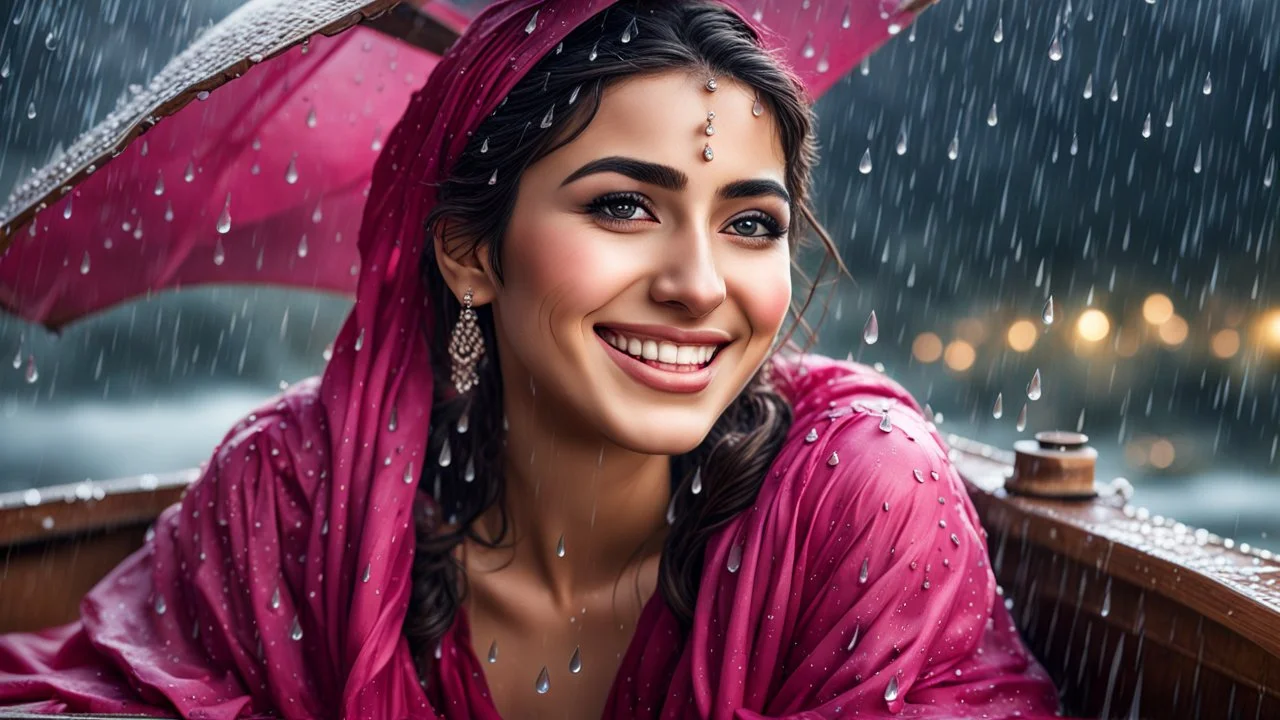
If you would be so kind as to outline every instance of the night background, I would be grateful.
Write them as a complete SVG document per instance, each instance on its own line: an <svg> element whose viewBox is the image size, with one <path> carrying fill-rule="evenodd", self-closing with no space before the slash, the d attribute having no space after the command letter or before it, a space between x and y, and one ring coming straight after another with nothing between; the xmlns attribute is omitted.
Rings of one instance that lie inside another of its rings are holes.
<svg viewBox="0 0 1280 720"><path fill-rule="evenodd" d="M1208 3L1191 0L1051 1L943 0L841 82L818 103L822 160L815 178L819 216L838 243L851 273L829 298L818 351L877 364L943 417L939 429L1005 447L1037 430L1080 428L1100 451L1099 481L1123 475L1137 487L1134 503L1228 537L1280 551L1280 392L1280 299L1273 288L1280 259L1280 192L1275 174L1280 143L1275 117L1280 109L1280 3L1264 0ZM222 287L158 295L73 324L59 337L10 316L0 318L0 491L176 469L201 463L235 419L281 386L322 371L324 351L349 307L344 298L260 288ZM241 4L233 0L18 0L0 5L0 187L10 188L99 120L202 31ZM862 330L874 310L880 330L875 344L865 343ZM1039 368L1044 396L1029 402L1025 388ZM1052 296L1053 324L1041 317ZM1025 403L1026 430L1016 427Z"/></svg>

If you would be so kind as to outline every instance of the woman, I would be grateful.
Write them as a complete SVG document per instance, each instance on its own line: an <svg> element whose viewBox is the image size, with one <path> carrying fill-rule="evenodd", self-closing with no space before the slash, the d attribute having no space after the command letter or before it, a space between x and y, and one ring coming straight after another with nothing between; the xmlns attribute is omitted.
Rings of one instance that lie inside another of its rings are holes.
<svg viewBox="0 0 1280 720"><path fill-rule="evenodd" d="M1056 711L1055 689L1022 645L996 592L979 523L936 433L903 388L863 367L811 356L776 357L791 296L790 259L806 225L826 241L807 209L813 121L798 81L763 48L749 21L719 2L608 2L509 0L483 12L415 97L379 160L361 228L360 289L322 381L299 384L237 425L182 501L159 517L153 538L85 597L80 623L0 640L0 700L42 711L169 712L202 719L246 716L386 718L645 717L1028 716Z"/></svg>

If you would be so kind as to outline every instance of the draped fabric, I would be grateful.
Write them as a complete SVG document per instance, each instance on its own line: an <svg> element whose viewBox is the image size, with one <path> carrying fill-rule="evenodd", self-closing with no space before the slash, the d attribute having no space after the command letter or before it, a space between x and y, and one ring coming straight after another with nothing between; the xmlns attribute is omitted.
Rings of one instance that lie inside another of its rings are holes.
<svg viewBox="0 0 1280 720"><path fill-rule="evenodd" d="M85 596L78 622L41 632L0 636L0 704L45 712L123 712L203 718L496 718L461 615L442 643L428 695L402 632L410 595L414 503L427 440L433 382L426 344L431 316L418 272L423 219L435 202L435 189L475 128L533 64L583 21L611 3L602 0L508 0L483 12L413 97L377 161L360 231L357 297L322 378L295 385L233 427L181 501L161 514L148 541ZM895 713L949 716L1049 713L1055 706L1053 688L1023 649L995 592L978 524L941 446L903 390L865 369L809 358L807 371L783 362L777 373L800 418L755 504L720 532L707 550L693 633L683 639L659 595L648 604L614 687L607 717L773 718ZM884 23L855 30L867 51L883 38ZM894 402L885 432L879 403Z"/></svg>

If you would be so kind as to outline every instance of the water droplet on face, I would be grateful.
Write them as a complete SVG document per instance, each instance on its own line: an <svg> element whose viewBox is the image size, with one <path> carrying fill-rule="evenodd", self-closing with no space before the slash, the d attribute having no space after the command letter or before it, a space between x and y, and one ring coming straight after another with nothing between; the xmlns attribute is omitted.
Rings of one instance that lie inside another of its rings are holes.
<svg viewBox="0 0 1280 720"><path fill-rule="evenodd" d="M764 109L763 105L760 100L758 94L753 101L752 112L753 117L760 117L763 113Z"/></svg>
<svg viewBox="0 0 1280 720"><path fill-rule="evenodd" d="M899 693L899 682L897 676L895 675L890 679L885 691L884 696L886 702L893 702L897 700Z"/></svg>
<svg viewBox="0 0 1280 720"><path fill-rule="evenodd" d="M228 192L224 206L217 220L216 229L219 234L227 234L231 228L231 219L230 210L231 194Z"/></svg>
<svg viewBox="0 0 1280 720"><path fill-rule="evenodd" d="M1016 420L1016 430L1019 432L1025 431L1027 424L1027 418L1028 406L1024 403Z"/></svg>
<svg viewBox="0 0 1280 720"><path fill-rule="evenodd" d="M1003 414L1003 404L1002 393L998 393L992 411L993 418L998 419L1002 418Z"/></svg>
<svg viewBox="0 0 1280 720"><path fill-rule="evenodd" d="M535 689L538 694L546 694L550 688L550 682L548 668L544 665L539 674L535 683Z"/></svg>
<svg viewBox="0 0 1280 720"><path fill-rule="evenodd" d="M295 641L300 641L303 636L303 631L299 619L296 614L293 619L290 635L291 640Z"/></svg>
<svg viewBox="0 0 1280 720"><path fill-rule="evenodd" d="M536 29L538 20L539 10L535 10L535 11L525 26L524 31L527 34L532 34Z"/></svg>
<svg viewBox="0 0 1280 720"><path fill-rule="evenodd" d="M879 335L878 321L874 309L870 314L864 326L862 337L865 343L869 345L877 342Z"/></svg>
<svg viewBox="0 0 1280 720"><path fill-rule="evenodd" d="M887 433L891 431L893 426L891 421L889 412L885 411L882 416L879 425L880 430Z"/></svg>
<svg viewBox="0 0 1280 720"><path fill-rule="evenodd" d="M731 573L735 573L740 569L742 556L742 546L735 544L730 548L726 568Z"/></svg>
<svg viewBox="0 0 1280 720"><path fill-rule="evenodd" d="M858 168L860 173L865 175L870 173L872 170L872 162L869 147L860 160Z"/></svg>
<svg viewBox="0 0 1280 720"><path fill-rule="evenodd" d="M817 441L819 436L816 428L811 428L808 432L805 437L805 441L808 443L812 443Z"/></svg>
<svg viewBox="0 0 1280 720"><path fill-rule="evenodd" d="M557 557L561 558L565 557L565 540L563 534L558 538L558 540L555 552Z"/></svg>
<svg viewBox="0 0 1280 720"><path fill-rule="evenodd" d="M488 651L487 661L492 664L497 662L498 656L498 644L496 639L492 641Z"/></svg>
<svg viewBox="0 0 1280 720"><path fill-rule="evenodd" d="M691 484L691 490L692 494L696 495L700 494L703 488L703 485L700 468L695 470L695 474Z"/></svg>
<svg viewBox="0 0 1280 720"><path fill-rule="evenodd" d="M442 448L438 457L438 463L440 467L448 467L452 461L452 456L450 443L447 441L443 443Z"/></svg>
<svg viewBox="0 0 1280 720"><path fill-rule="evenodd" d="M1032 377L1027 386L1027 396L1029 400L1034 401L1038 400L1041 396L1042 392L1041 385L1041 376L1038 367L1034 372Z"/></svg>
<svg viewBox="0 0 1280 720"><path fill-rule="evenodd" d="M580 646L575 648L575 650L570 659L568 668L571 673L576 674L580 673L582 669L582 664Z"/></svg>

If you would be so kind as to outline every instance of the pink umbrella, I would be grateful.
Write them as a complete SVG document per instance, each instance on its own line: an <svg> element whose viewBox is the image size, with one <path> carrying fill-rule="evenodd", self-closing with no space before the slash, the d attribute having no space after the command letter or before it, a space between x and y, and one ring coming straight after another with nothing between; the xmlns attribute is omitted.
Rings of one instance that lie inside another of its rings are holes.
<svg viewBox="0 0 1280 720"><path fill-rule="evenodd" d="M354 291L359 260L356 242L364 197L382 141L469 16L445 1L396 6L396 0L253 0L220 23L167 65L146 88L16 190L0 213L0 308L55 330L81 317L146 293L200 284L269 284L345 293ZM733 0L734 4L775 31L768 42L782 51L816 99L885 37L900 32L902 23L932 0Z"/></svg>

